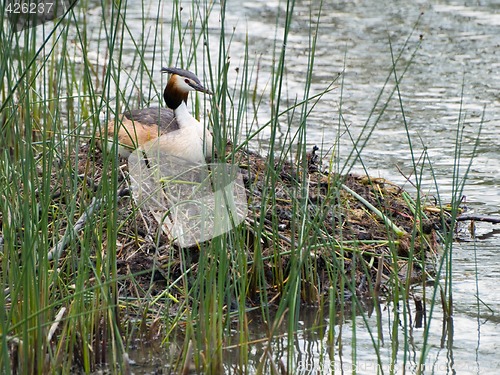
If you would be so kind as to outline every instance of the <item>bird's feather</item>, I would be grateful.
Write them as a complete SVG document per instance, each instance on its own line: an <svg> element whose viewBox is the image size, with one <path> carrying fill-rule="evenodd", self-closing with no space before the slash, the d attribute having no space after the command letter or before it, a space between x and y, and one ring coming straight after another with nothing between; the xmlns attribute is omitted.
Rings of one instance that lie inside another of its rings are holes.
<svg viewBox="0 0 500 375"><path fill-rule="evenodd" d="M129 111L122 114L131 121L140 123L146 125L150 126L154 125L158 126L160 130L160 134L163 134L174 131L179 129L179 125L175 118L174 114L172 110L168 108L152 107L147 108Z"/></svg>

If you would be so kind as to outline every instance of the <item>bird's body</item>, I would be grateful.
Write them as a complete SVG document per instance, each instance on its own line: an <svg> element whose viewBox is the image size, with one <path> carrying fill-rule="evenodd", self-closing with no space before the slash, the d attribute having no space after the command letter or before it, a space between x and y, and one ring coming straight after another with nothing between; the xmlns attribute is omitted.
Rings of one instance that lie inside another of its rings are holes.
<svg viewBox="0 0 500 375"><path fill-rule="evenodd" d="M170 124L179 128L174 130L170 128L159 137L155 142L151 143L152 146L160 150L163 154L195 163L204 161L211 155L212 149L212 135L203 125L191 116L184 101L175 111L175 123Z"/></svg>
<svg viewBox="0 0 500 375"><path fill-rule="evenodd" d="M203 87L197 77L192 73L183 69L171 68L163 68L161 72L169 72L171 76L164 90L164 99L168 108L153 107L140 110L134 110L120 115L118 125L112 120L107 127L108 140L114 141L117 130L116 138L120 146L119 153L125 157L132 150L137 148L160 147L162 154L193 162L202 162L211 155L212 145L212 135L203 125L190 114L186 104L189 91L198 91L210 94L212 93Z"/></svg>
<svg viewBox="0 0 500 375"><path fill-rule="evenodd" d="M160 135L175 131L179 129L178 123L175 119L174 113L170 108L153 107L122 113L118 118L117 131L117 139L119 147L119 154L126 157L133 150L159 137ZM107 130L108 140L111 146L114 141L115 121L108 122Z"/></svg>

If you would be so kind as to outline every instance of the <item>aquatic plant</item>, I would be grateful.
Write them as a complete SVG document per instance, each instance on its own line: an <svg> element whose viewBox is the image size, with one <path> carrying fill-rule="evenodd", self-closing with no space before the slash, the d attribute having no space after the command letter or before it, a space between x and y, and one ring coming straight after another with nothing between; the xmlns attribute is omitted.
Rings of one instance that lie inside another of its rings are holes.
<svg viewBox="0 0 500 375"><path fill-rule="evenodd" d="M352 342L345 341L338 333L346 319L367 319L366 298L371 299L376 315L381 316L379 297L383 294L393 309L390 364L394 369L399 353L398 330L409 329L408 312L412 284L434 278L433 305L440 297L450 316L452 307L451 273L453 228L468 167L462 173L460 161L461 130L457 129L455 185L450 215L443 212L440 198L434 216L426 210L429 203L419 186L424 167L433 165L425 152L420 159L414 154L409 130L408 142L414 165L415 198L399 189L391 190L389 181L349 176L353 164L364 165L360 154L394 95L405 112L399 86L416 55L402 59L410 44L410 37L394 56L385 83L360 134L355 136L344 121L342 105L338 108L337 138L325 149L308 147L307 127L316 103L333 90L343 90L343 74L335 75L318 94L311 91L322 2L310 5L309 41L302 98L288 98L285 89L295 2L288 0L277 13L270 71L264 71L257 56L251 55L247 38L244 56L231 56L230 49L234 37L225 20L226 3L194 1L187 5L177 0L171 2L170 30L164 30L163 3L143 4L139 14L131 14L127 2L79 2L59 19L18 32L6 27L0 30L1 51L0 162L1 283L5 291L0 298L1 373L70 372L76 369L89 373L105 365L113 373L130 371L129 350L141 341L162 343L169 351L169 367L184 374L193 368L218 375L225 367L226 353L237 353L237 372L292 373L297 367L293 345L301 309L310 304L319 307L318 327L325 324L329 356L350 344L352 363L356 363L356 325L352 325ZM208 121L214 132L215 155L246 170L250 209L248 221L228 233L188 250L173 246L150 214L132 200L127 183L127 164L118 158L115 145L101 153L96 146L96 133L124 109L161 102L162 78L158 73L162 65L190 68L206 81L215 94L209 102L194 98L193 112ZM255 367L248 351L255 346L250 333L252 320L261 320L265 329L259 343L259 364ZM426 269L435 262L434 224L440 224L443 253L434 276ZM362 238L351 227L356 218L360 225L370 221L382 238ZM387 364L380 353L384 339L381 328L370 333L379 368ZM264 133L268 143L259 156L249 151ZM340 154L339 137L349 137L352 147L347 155ZM284 334L287 347L276 349L273 341ZM423 270L417 279L413 274L414 266ZM383 206L388 200L398 207ZM404 339L404 354L410 344ZM326 157L328 166L318 162Z"/></svg>

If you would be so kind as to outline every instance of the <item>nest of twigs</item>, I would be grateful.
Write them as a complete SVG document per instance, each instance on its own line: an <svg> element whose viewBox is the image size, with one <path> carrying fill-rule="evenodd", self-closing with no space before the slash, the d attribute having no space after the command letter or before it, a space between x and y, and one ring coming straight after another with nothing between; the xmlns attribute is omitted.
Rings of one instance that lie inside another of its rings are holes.
<svg viewBox="0 0 500 375"><path fill-rule="evenodd" d="M343 271L335 277L345 277L356 282L356 294L363 295L383 291L390 280L410 278L411 283L419 282L430 275L438 248L438 233L443 213L435 207L421 205L417 212L409 193L384 179L352 175L341 176L323 171L316 147L308 154L306 167L300 167L290 162L273 161L254 152L240 150L234 153L230 144L227 150L233 163L237 163L241 169L248 199L248 215L243 225L247 238L245 248L236 250L247 252L249 261L253 260L253 252L259 251L265 263L268 293L278 295L282 289L276 286L275 274L281 274L285 280L291 256L306 258L317 282L303 296L303 303L315 303L323 295L327 295L332 284L338 285L328 270L335 268ZM180 276L186 265L181 266L182 259L189 259L192 278L196 275L196 265L201 251L209 245L205 243L188 249L179 249L167 236L150 213L135 206L134 201L127 186L127 161L122 159L119 163L118 223L117 256L119 274L134 275L134 283L123 282L122 291L127 294L138 294L137 283L143 284L148 293L159 293ZM89 152L89 146L82 146L78 153L78 172L87 191L95 191L103 175L108 175L109 171L102 171L102 156L99 151ZM313 223L305 234L296 224L304 220ZM259 291L250 287L248 300L257 303ZM273 170L270 187L269 173L270 163ZM88 170L93 171L91 179ZM344 294L350 291L337 291Z"/></svg>

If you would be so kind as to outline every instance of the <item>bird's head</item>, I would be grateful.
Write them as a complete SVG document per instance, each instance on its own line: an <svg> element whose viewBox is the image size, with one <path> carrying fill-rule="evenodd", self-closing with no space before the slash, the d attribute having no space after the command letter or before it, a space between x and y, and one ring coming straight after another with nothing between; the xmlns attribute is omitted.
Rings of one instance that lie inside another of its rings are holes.
<svg viewBox="0 0 500 375"><path fill-rule="evenodd" d="M170 67L166 68L165 67L161 69L161 72L171 74L170 80L172 80L175 84L179 90L187 92L192 91L197 91L212 95L212 92L203 86L200 81L198 77L193 73L187 70L183 69Z"/></svg>
<svg viewBox="0 0 500 375"><path fill-rule="evenodd" d="M184 69L169 67L167 68L163 67L160 72L172 74L171 75L164 92L164 98L168 107L175 109L180 104L183 99L186 103L189 91L198 91L207 94L212 95L211 91L203 86L197 76L193 73Z"/></svg>

